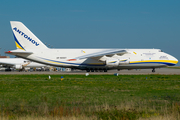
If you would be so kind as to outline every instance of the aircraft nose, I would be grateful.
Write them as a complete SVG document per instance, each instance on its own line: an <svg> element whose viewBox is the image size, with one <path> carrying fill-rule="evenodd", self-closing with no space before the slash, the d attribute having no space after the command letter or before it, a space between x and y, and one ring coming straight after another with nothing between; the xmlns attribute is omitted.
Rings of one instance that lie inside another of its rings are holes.
<svg viewBox="0 0 180 120"><path fill-rule="evenodd" d="M175 61L177 61L176 65L178 63L178 59L175 58Z"/></svg>
<svg viewBox="0 0 180 120"><path fill-rule="evenodd" d="M178 62L178 59L172 56L171 57L171 58L174 62L175 66Z"/></svg>

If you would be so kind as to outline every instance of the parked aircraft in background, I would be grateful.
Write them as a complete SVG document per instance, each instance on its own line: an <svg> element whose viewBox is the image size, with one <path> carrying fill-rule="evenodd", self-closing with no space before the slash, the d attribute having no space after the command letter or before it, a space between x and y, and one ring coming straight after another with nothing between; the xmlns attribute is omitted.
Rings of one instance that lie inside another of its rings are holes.
<svg viewBox="0 0 180 120"><path fill-rule="evenodd" d="M44 69L49 66L47 66L47 65L34 62L20 58L0 58L0 66L6 68L7 71L10 71L12 69L20 70L24 70L32 68L40 68Z"/></svg>
<svg viewBox="0 0 180 120"><path fill-rule="evenodd" d="M126 69L144 69L151 68L153 73L154 71L155 73L155 68L157 68L176 65L179 61L174 57L164 52L163 52L159 49L82 49L53 49L49 48L38 39L23 23L16 21L10 21L17 49L6 52L6 53L31 60L37 62L53 66L69 68L72 68L90 71L92 72L97 71L102 71L107 72L107 70L114 69L119 69L117 70Z"/></svg>

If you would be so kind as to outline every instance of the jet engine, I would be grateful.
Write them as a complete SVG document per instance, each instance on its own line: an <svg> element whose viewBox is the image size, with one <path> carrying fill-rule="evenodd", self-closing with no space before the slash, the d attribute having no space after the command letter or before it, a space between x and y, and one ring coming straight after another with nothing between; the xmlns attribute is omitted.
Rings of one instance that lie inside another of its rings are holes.
<svg viewBox="0 0 180 120"><path fill-rule="evenodd" d="M113 58L111 59L107 59L105 62L107 66L112 67L116 67L121 65L125 65L129 64L129 59L128 58L116 59L118 58Z"/></svg>
<svg viewBox="0 0 180 120"><path fill-rule="evenodd" d="M128 62L130 62L128 58L122 58L124 59L120 59L119 62L120 65L126 65L130 63Z"/></svg>
<svg viewBox="0 0 180 120"><path fill-rule="evenodd" d="M15 65L15 69L22 69L23 68L22 65Z"/></svg>
<svg viewBox="0 0 180 120"><path fill-rule="evenodd" d="M107 59L106 61L106 65L111 67L115 67L119 66L119 59Z"/></svg>

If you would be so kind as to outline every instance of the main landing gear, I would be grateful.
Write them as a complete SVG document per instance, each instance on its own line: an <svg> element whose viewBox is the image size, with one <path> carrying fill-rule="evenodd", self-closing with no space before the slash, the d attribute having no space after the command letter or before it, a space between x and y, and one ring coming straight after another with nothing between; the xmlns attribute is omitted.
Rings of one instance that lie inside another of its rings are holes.
<svg viewBox="0 0 180 120"><path fill-rule="evenodd" d="M104 72L102 71L107 72L107 69L86 69L87 72Z"/></svg>
<svg viewBox="0 0 180 120"><path fill-rule="evenodd" d="M153 68L152 70L153 74L155 72L155 68Z"/></svg>

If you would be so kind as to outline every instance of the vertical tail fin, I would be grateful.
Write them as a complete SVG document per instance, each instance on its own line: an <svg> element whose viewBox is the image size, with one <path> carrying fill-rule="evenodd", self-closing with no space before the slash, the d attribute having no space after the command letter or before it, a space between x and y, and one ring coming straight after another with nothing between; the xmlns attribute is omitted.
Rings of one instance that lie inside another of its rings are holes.
<svg viewBox="0 0 180 120"><path fill-rule="evenodd" d="M11 26L13 33L15 41L15 42L17 49L27 50L30 49L47 49L47 46L42 43L27 27L22 23L17 21L10 21Z"/></svg>

